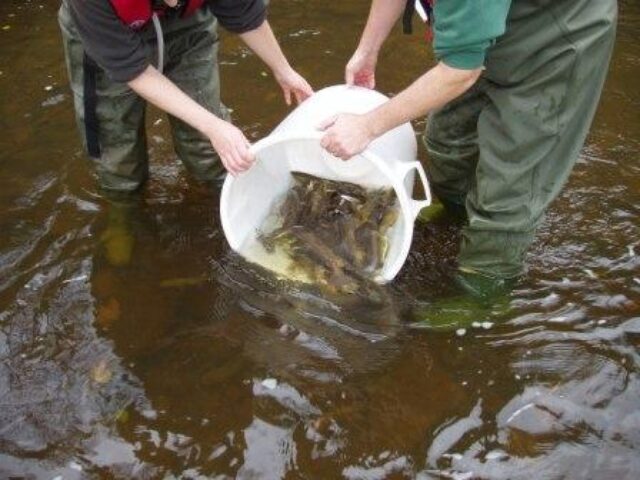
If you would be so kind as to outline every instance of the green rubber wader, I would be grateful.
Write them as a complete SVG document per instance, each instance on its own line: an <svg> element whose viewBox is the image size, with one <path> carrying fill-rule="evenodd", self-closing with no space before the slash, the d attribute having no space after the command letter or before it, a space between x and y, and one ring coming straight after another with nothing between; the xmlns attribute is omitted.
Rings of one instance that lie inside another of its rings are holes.
<svg viewBox="0 0 640 480"><path fill-rule="evenodd" d="M534 237L534 231L548 205L560 192L584 144L599 101L614 44L617 15L616 0L514 0L508 17L506 33L489 49L485 71L476 85L464 95L430 115L424 137L429 156L428 169L434 192L446 206L466 209L468 222L464 229L459 261L460 270L498 278L510 278L523 274L525 254Z"/></svg>
<svg viewBox="0 0 640 480"><path fill-rule="evenodd" d="M148 177L148 158L145 125L146 102L124 83L112 81L104 71L97 66L96 81L99 156L92 159L101 188L109 192L130 192L139 189ZM220 99L220 80L217 61L218 49L217 20L208 10L204 9L187 18L163 20L165 46L164 73L183 91L201 105L218 116L227 119L228 114ZM223 173L223 168L216 153L207 137L178 119L169 116L175 152L188 169L197 179L205 181L214 180ZM67 7L64 1L59 12L59 18L69 79L74 99L76 119L85 147L87 143L85 134L84 77L83 61L85 52ZM148 46L150 63L154 65L158 62L154 27L149 25L141 34Z"/></svg>

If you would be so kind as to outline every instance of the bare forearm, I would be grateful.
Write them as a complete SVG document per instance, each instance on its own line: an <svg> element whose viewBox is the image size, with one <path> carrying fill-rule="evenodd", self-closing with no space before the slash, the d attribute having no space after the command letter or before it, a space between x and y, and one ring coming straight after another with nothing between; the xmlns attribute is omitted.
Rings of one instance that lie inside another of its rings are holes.
<svg viewBox="0 0 640 480"><path fill-rule="evenodd" d="M366 54L377 54L390 32L394 25L400 17L406 4L406 0L373 0L368 19L366 25L359 43L358 50Z"/></svg>
<svg viewBox="0 0 640 480"><path fill-rule="evenodd" d="M247 46L276 74L291 68L277 41L268 21L265 20L259 28L240 34L240 36Z"/></svg>
<svg viewBox="0 0 640 480"><path fill-rule="evenodd" d="M204 134L209 134L211 129L223 121L188 96L166 77L150 65L143 73L128 83L129 87L152 104L164 111L182 120Z"/></svg>
<svg viewBox="0 0 640 480"><path fill-rule="evenodd" d="M475 83L481 74L481 70L460 70L449 67L443 63L439 64L427 72L406 89L378 108L366 114L366 118L374 137L378 137L388 131L408 121L415 119L443 106L464 93Z"/></svg>

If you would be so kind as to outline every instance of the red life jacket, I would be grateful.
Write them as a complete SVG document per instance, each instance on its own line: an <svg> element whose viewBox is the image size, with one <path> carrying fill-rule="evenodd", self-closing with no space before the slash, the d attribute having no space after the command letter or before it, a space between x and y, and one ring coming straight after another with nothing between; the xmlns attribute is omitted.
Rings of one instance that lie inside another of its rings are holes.
<svg viewBox="0 0 640 480"><path fill-rule="evenodd" d="M109 0L117 15L126 25L135 30L141 29L150 21L154 12L151 0ZM183 11L183 16L188 16L196 11L204 5L205 0L186 0L186 5ZM162 14L162 10L156 13Z"/></svg>

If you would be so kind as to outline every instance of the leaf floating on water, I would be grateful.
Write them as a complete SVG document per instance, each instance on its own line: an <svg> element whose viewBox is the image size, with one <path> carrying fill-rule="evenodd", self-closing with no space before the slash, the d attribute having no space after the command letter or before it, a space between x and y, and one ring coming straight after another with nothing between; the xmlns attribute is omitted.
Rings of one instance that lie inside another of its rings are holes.
<svg viewBox="0 0 640 480"><path fill-rule="evenodd" d="M109 382L112 378L113 374L106 360L100 360L98 364L93 367L91 371L91 377L93 381L99 384L105 384Z"/></svg>

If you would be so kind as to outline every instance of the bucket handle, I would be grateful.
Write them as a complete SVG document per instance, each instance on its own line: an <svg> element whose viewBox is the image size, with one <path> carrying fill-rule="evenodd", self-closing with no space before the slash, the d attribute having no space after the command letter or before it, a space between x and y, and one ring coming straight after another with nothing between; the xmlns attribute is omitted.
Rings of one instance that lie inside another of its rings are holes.
<svg viewBox="0 0 640 480"><path fill-rule="evenodd" d="M432 201L431 192L425 171L420 161L415 161L411 162L398 164L397 168L404 182L404 180L409 172L414 169L418 172L419 178L423 188L426 199L418 200L411 198L411 206L414 219L416 218L422 209L431 205Z"/></svg>

